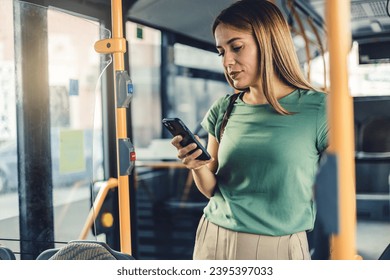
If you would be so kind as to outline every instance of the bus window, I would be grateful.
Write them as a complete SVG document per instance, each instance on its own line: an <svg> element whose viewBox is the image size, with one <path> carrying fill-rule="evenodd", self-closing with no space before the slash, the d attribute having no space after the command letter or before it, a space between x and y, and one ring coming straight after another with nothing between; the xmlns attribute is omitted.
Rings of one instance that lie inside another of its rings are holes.
<svg viewBox="0 0 390 280"><path fill-rule="evenodd" d="M149 146L153 138L160 138L161 132L161 100L160 91L161 47L161 32L155 29L139 25L128 21L126 24L126 35L129 42L130 75L134 85L134 94L132 102L132 106L134 145L138 148L143 148Z"/></svg>
<svg viewBox="0 0 390 280"><path fill-rule="evenodd" d="M354 42L350 55L350 82L349 80L351 95L355 97L363 97L386 96L390 96L390 63L385 63L359 64L359 42Z"/></svg>
<svg viewBox="0 0 390 280"><path fill-rule="evenodd" d="M100 62L99 55L91 48L99 38L99 32L100 28L98 22L91 21L55 10L49 9L48 14L49 79L50 99L51 144L53 187L54 218L55 232L55 240L69 240L77 238L79 233L76 229L80 228L84 222L90 206L90 182L103 179L102 132L101 92L97 85L100 72ZM75 230L63 231L71 228Z"/></svg>
<svg viewBox="0 0 390 280"><path fill-rule="evenodd" d="M222 73L223 69L220 59L216 53L192 47L175 42L173 49L174 49L174 65L177 70L172 77L172 83L169 88L168 100L171 105L166 112L165 115L169 117L178 117L182 119L192 131L199 128L199 125L205 115L206 111L216 99L234 91L228 85Z"/></svg>

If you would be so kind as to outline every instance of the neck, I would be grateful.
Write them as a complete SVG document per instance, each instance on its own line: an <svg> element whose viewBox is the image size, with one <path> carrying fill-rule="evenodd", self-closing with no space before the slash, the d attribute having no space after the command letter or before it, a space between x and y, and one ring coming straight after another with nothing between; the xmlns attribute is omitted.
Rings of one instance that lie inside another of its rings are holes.
<svg viewBox="0 0 390 280"><path fill-rule="evenodd" d="M268 102L263 91L261 87L250 87L249 89L244 96L243 99L245 103L256 105L257 104L267 104ZM282 98L286 96L295 90L296 88L293 87L285 84L280 81L273 83L273 93L276 97L278 99Z"/></svg>

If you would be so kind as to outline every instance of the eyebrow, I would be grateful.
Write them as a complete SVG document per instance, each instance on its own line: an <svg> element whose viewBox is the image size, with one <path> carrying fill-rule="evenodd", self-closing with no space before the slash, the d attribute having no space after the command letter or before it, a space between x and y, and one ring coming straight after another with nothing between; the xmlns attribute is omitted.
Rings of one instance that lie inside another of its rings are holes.
<svg viewBox="0 0 390 280"><path fill-rule="evenodd" d="M235 37L230 39L225 43L228 44L229 44L237 40L243 39L239 37ZM219 49L217 48L222 48L222 46L218 46L217 44L216 48Z"/></svg>

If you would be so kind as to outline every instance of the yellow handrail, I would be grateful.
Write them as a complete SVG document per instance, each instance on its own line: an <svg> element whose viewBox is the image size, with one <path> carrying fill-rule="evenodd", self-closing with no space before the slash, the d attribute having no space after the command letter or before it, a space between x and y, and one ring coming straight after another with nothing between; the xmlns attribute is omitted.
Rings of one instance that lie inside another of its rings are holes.
<svg viewBox="0 0 390 280"><path fill-rule="evenodd" d="M119 212L120 230L120 240L121 252L132 254L131 243L130 204L129 178L127 175L121 176L120 172L119 149L117 140L117 153L118 185ZM111 0L112 12L112 39L123 39L122 3L122 0ZM127 139L127 127L126 108L119 108L116 106L116 134L117 139ZM114 71L124 71L124 53L119 51L113 53Z"/></svg>
<svg viewBox="0 0 390 280"><path fill-rule="evenodd" d="M348 63L347 65L348 54L351 47L350 14L350 1L346 0L326 0L326 17L328 32L330 79L330 90L328 108L328 115L330 127L329 146L328 153L335 154L338 162L339 212L339 232L332 237L331 254L331 259L356 259L356 220L354 148L353 101L348 89Z"/></svg>
<svg viewBox="0 0 390 280"><path fill-rule="evenodd" d="M99 190L99 191L95 199L92 207L87 218L79 237L80 240L85 240L93 224L93 222L96 218L100 210L107 195L109 190L118 186L118 180L115 178L110 178Z"/></svg>
<svg viewBox="0 0 390 280"><path fill-rule="evenodd" d="M118 106L117 101L118 91L117 86L115 83L116 132L117 158L118 180L118 193L119 213L120 235L120 242L121 252L132 254L131 243L130 196L130 188L128 175L121 175L119 148L119 140L127 139L127 108L122 106ZM124 54L126 51L126 42L123 36L122 2L121 0L120 0L111 0L112 35L112 38L98 41L95 45L95 50L100 53L113 53L114 81L117 73L118 72L124 71Z"/></svg>

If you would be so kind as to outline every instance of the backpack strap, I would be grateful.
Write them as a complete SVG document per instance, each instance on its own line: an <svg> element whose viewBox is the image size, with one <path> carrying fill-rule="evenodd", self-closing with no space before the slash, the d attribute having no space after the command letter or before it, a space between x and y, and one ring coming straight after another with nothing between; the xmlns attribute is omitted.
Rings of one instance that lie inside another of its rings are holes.
<svg viewBox="0 0 390 280"><path fill-rule="evenodd" d="M219 142L221 142L223 134L229 118L235 102L240 94L241 93L235 93L237 94L232 94L229 98L229 103L224 113L222 121L220 128L219 135Z"/></svg>

